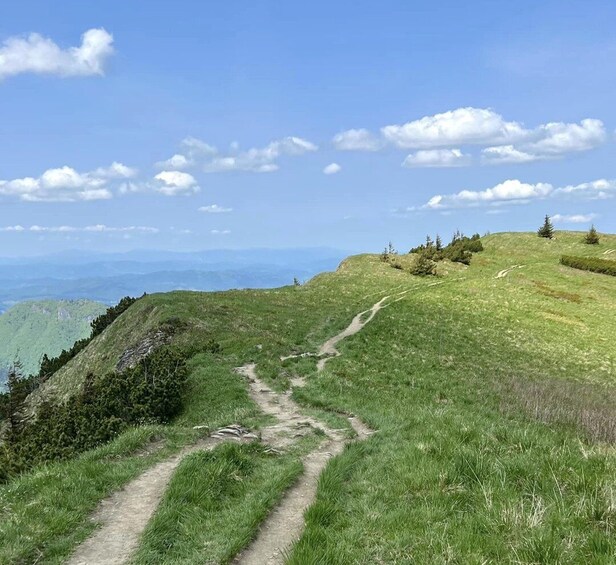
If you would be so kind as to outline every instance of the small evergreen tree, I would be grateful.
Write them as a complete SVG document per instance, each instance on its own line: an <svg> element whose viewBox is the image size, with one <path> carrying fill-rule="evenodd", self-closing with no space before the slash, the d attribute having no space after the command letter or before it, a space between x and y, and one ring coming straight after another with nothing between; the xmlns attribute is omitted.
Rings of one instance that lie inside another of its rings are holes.
<svg viewBox="0 0 616 565"><path fill-rule="evenodd" d="M424 251L419 253L417 258L414 264L410 270L410 274L418 276L425 276L436 275L436 264L430 257L428 252Z"/></svg>
<svg viewBox="0 0 616 565"><path fill-rule="evenodd" d="M537 232L538 236L543 238L552 239L554 236L554 229L551 221L549 215L546 215L545 218L544 223Z"/></svg>
<svg viewBox="0 0 616 565"><path fill-rule="evenodd" d="M592 225L590 229L586 235L584 239L584 243L591 245L594 245L599 243L599 236L597 230L596 230L594 225Z"/></svg>
<svg viewBox="0 0 616 565"><path fill-rule="evenodd" d="M436 237L435 244L436 250L440 252L441 251L443 250L443 246L442 241L440 235L437 234Z"/></svg>

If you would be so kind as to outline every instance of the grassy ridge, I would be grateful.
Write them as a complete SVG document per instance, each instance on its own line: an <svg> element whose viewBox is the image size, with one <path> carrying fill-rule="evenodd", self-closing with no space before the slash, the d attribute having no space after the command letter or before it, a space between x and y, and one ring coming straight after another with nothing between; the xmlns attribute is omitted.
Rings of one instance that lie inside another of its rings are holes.
<svg viewBox="0 0 616 565"><path fill-rule="evenodd" d="M616 236L604 236L600 246L583 246L580 234L557 232L555 240L538 239L535 234L500 234L483 238L485 250L474 257L470 267L452 269L437 286L387 265L371 254L347 259L336 273L321 275L302 287L206 294L185 292L149 296L139 301L50 382L51 390L59 393L79 385L83 369L112 367L121 353L166 319L178 317L188 329L176 339L187 344L217 339L222 353L199 355L192 360L191 392L186 410L175 424L179 432L196 424L221 425L235 421L253 427L263 421L232 368L252 360L276 388L285 389L293 373L305 375L309 385L294 396L308 407L355 412L380 431L363 444L352 446L330 464L320 482L317 504L309 511L307 529L290 557L292 563L412 562L425 563L540 563L577 562L610 563L616 550L616 502L612 483L616 468L615 449L602 443L570 413L583 412L606 391L613 394L615 380L616 280L559 265L562 254L597 256L616 247ZM229 451L205 459L189 460L175 483L186 486L200 460L200 476L236 510L229 514L224 508L187 502L176 489L170 492L147 534L139 559L160 555L176 516L188 512L197 524L228 524L263 512L279 492L296 460L274 463L255 456L255 470L243 479L260 502L244 515L237 491L220 483L220 471L243 454ZM329 362L326 371L317 375L313 358L280 362L281 355L312 350L346 326L354 315L386 295L407 289L411 291L381 311L363 331L339 344L342 356ZM218 548L210 554L223 561L254 532L255 525L227 532L223 548L219 531L201 527L198 538L190 527L173 530L172 540L180 555L197 556L196 546ZM575 394L566 394L571 409L564 414L550 407L564 395L532 391L574 382ZM274 482L258 479L270 463L279 467ZM66 533L47 531L46 543L60 543ZM16 513L13 522L31 527L32 516ZM515 265L520 266L500 279L496 274ZM4 560L18 554L5 551Z"/></svg>

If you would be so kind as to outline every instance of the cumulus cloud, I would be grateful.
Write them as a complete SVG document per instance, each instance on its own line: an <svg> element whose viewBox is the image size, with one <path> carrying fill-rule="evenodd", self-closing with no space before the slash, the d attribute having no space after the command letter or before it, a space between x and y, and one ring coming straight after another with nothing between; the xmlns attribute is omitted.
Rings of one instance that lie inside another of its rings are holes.
<svg viewBox="0 0 616 565"><path fill-rule="evenodd" d="M464 190L454 194L448 195L437 195L432 198L422 207L426 209L440 209L489 203L525 201L531 199L547 197L553 190L552 185L545 183L540 183L534 184L524 183L516 179L509 179L491 188L479 191Z"/></svg>
<svg viewBox="0 0 616 565"><path fill-rule="evenodd" d="M27 177L10 180L0 180L0 196L14 197L24 201L36 202L40 201L47 202L61 201L66 202L108 199L114 195L111 190L114 180L130 178L136 174L136 170L115 161L110 167L97 169L91 172L81 173L70 167L66 166L46 170L40 177Z"/></svg>
<svg viewBox="0 0 616 565"><path fill-rule="evenodd" d="M170 158L156 164L159 168L179 170L201 166L205 172L210 173L237 171L245 171L266 173L278 170L277 160L283 156L296 156L315 151L319 148L314 144L302 138L291 136L273 141L263 148L252 148L242 152L236 142L232 143L228 154L221 154L217 148L205 142L193 137L188 137L182 141L183 152L174 155Z"/></svg>
<svg viewBox="0 0 616 565"><path fill-rule="evenodd" d="M534 161L561 158L566 154L591 150L605 142L607 136L603 122L595 119L584 119L579 124L573 123L554 122L542 125L529 133L529 140L516 146L510 145L485 148L482 152L483 161L488 164L524 163Z"/></svg>
<svg viewBox="0 0 616 565"><path fill-rule="evenodd" d="M407 156L403 162L403 166L409 168L423 167L434 168L442 168L468 166L471 161L471 156L463 153L460 149L435 149L431 150L420 150Z"/></svg>
<svg viewBox="0 0 616 565"><path fill-rule="evenodd" d="M369 130L361 128L362 129L351 129L335 135L332 141L335 148L340 150L355 151L375 151L381 148L382 144Z"/></svg>
<svg viewBox="0 0 616 565"><path fill-rule="evenodd" d="M114 162L108 167L99 168L93 171L92 175L102 178L113 179L126 179L135 177L138 173L137 169L129 167L119 162Z"/></svg>
<svg viewBox="0 0 616 565"><path fill-rule="evenodd" d="M537 155L531 154L520 150L511 145L506 145L502 146L489 147L482 150L482 159L485 164L513 164L531 162L537 160Z"/></svg>
<svg viewBox="0 0 616 565"><path fill-rule="evenodd" d="M159 232L158 228L146 226L125 226L117 227L107 226L103 224L98 224L80 227L66 225L58 226L47 226L33 225L29 227L25 227L21 225L7 226L0 228L0 232L12 232L23 233L27 232L46 233L71 233L78 232L101 233L135 233L154 234Z"/></svg>
<svg viewBox="0 0 616 565"><path fill-rule="evenodd" d="M527 134L521 124L504 120L502 116L489 109L482 109L467 107L425 117L400 125L391 125L381 128L381 133L385 140L401 148L420 148L443 147L455 145L472 144L505 143L522 138Z"/></svg>
<svg viewBox="0 0 616 565"><path fill-rule="evenodd" d="M542 124L534 128L527 128L519 122L507 120L491 109L464 107L424 117L401 124L395 124L382 127L378 136L366 129L352 129L337 134L333 140L334 147L344 150L368 150L373 151L389 146L404 149L421 150L403 162L404 166L452 166L448 165L421 165L422 161L439 163L438 153L426 154L421 151L451 150L470 145L484 146L482 153L482 163L487 164L523 163L540 160L561 158L566 154L590 150L605 142L607 136L603 122L596 119L585 119L578 123L553 122ZM462 161L452 160L450 155L449 163ZM448 153L441 153L441 157L446 157Z"/></svg>
<svg viewBox="0 0 616 565"><path fill-rule="evenodd" d="M209 173L234 171L236 170L267 173L276 171L279 167L276 161L283 156L297 156L316 151L318 147L309 141L295 136L290 136L272 142L262 148L253 148L246 151L239 151L236 155L216 156L204 164L204 171Z"/></svg>
<svg viewBox="0 0 616 565"><path fill-rule="evenodd" d="M588 214L574 214L570 215L562 214L555 214L551 216L551 220L555 223L587 223L591 221L598 216L593 213Z"/></svg>
<svg viewBox="0 0 616 565"><path fill-rule="evenodd" d="M172 169L179 170L184 169L188 167L192 164L190 160L184 155L180 154L175 154L168 159L156 163L156 167L163 169Z"/></svg>
<svg viewBox="0 0 616 565"><path fill-rule="evenodd" d="M340 172L342 168L339 164L335 163L331 163L323 169L323 173L327 175L331 175L336 174Z"/></svg>
<svg viewBox="0 0 616 565"><path fill-rule="evenodd" d="M163 171L154 177L154 189L159 192L167 196L188 195L198 192L200 188L196 180L191 174L178 171Z"/></svg>
<svg viewBox="0 0 616 565"><path fill-rule="evenodd" d="M608 198L612 196L616 196L616 179L609 180L607 179L599 179L594 181L583 183L576 185L570 185L560 188L555 192L558 194L588 197L594 199L601 199Z"/></svg>
<svg viewBox="0 0 616 565"><path fill-rule="evenodd" d="M463 190L457 193L444 195L438 194L429 199L424 205L417 207L411 207L399 211L408 212L420 210L442 210L469 206L515 204L525 203L532 200L565 196L573 196L592 199L602 199L616 196L616 180L601 179L585 183L556 188L548 183L525 183L516 179L510 179L484 190ZM570 216L578 218L582 216ZM575 221L570 219L566 221Z"/></svg>
<svg viewBox="0 0 616 565"><path fill-rule="evenodd" d="M559 156L565 153L584 151L591 149L603 143L607 137L603 122L596 119L584 119L579 124L556 122L543 125L539 127L536 134L541 138L527 145L527 150L542 155L555 155Z"/></svg>
<svg viewBox="0 0 616 565"><path fill-rule="evenodd" d="M211 204L211 205L199 207L198 211L206 213L229 213L233 211L232 208L224 207L217 204Z"/></svg>
<svg viewBox="0 0 616 565"><path fill-rule="evenodd" d="M63 49L52 40L36 33L32 33L24 37L10 37L4 41L0 50L0 80L10 76L26 73L55 75L65 77L74 76L103 75L105 62L114 51L113 46L113 36L103 29L88 29L82 36L80 46Z"/></svg>

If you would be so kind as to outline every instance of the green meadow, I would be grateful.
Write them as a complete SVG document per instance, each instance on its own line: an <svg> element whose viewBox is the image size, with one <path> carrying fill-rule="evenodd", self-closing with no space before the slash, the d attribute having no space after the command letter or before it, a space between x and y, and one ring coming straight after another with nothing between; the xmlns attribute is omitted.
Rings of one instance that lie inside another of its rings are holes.
<svg viewBox="0 0 616 565"><path fill-rule="evenodd" d="M616 258L616 236L602 236L600 245L583 245L581 232L558 232L552 241L529 234L510 233L482 236L484 251L473 255L470 266L442 262L437 276L413 277L404 266L413 260L401 255L402 268L393 268L376 255L351 256L333 273L323 273L300 287L217 293L175 292L141 298L31 397L31 410L42 400L60 401L79 388L87 373L113 370L121 354L167 323L180 328L173 341L189 355L190 376L183 413L170 425L135 427L108 444L70 460L41 466L0 487L0 563L61 563L95 526L88 517L100 501L151 465L212 430L235 422L256 430L268 421L248 395L244 380L233 368L254 361L260 376L279 391L289 390L293 376L304 376L307 386L292 393L308 414L342 425L341 414L355 414L377 431L367 441L352 443L329 464L321 476L315 504L307 511L305 532L287 556L290 564L391 563L477 564L498 563L616 563L616 309L616 277L560 265L561 255ZM181 463L143 539L134 563L226 563L254 537L263 519L301 472L301 457L319 440L316 436L281 454L267 454L257 445L221 445L211 452L192 454ZM281 356L317 351L321 344L347 326L353 317L387 295L385 306L362 331L337 344L341 356L330 359L321 373L312 357L280 360ZM205 352L213 341L221 347Z"/></svg>

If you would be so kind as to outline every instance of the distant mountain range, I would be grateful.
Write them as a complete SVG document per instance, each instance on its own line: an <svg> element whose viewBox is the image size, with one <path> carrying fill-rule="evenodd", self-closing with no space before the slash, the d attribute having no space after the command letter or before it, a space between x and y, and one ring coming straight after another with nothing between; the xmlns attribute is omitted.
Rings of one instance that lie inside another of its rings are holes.
<svg viewBox="0 0 616 565"><path fill-rule="evenodd" d="M60 300L87 299L112 305L125 295L139 296L144 293L164 292L177 289L207 290L225 290L233 288L269 288L291 284L295 278L303 281L320 272L334 269L349 252L326 248L215 250L184 253L146 250L124 253L88 254L78 251L66 252L52 256L21 259L0 258L0 312L22 301L51 299Z"/></svg>
<svg viewBox="0 0 616 565"><path fill-rule="evenodd" d="M72 346L74 342L89 335L91 331L90 322L106 310L105 305L88 300L66 301L45 300L26 302L14 306L0 316L0 388L5 381L9 366L18 360L21 364L24 374L31 374L38 371L41 358L45 353L51 357Z"/></svg>

